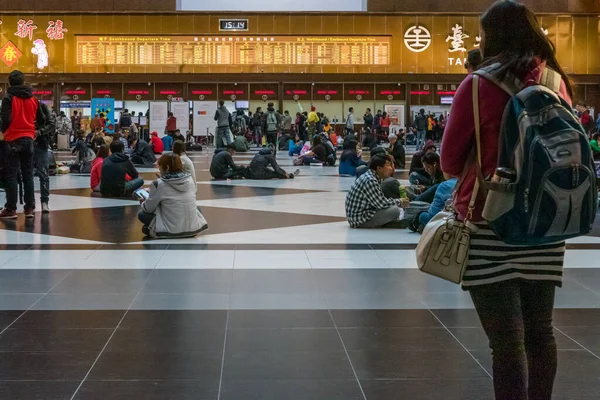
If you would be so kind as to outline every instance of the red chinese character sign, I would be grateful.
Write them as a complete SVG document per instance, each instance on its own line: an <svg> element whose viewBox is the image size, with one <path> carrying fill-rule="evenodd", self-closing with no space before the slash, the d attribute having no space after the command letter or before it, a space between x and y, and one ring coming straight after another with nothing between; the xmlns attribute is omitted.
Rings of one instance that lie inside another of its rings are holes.
<svg viewBox="0 0 600 400"><path fill-rule="evenodd" d="M22 52L9 40L0 50L0 58L9 68L22 56Z"/></svg>
<svg viewBox="0 0 600 400"><path fill-rule="evenodd" d="M64 39L64 32L68 32L68 31L63 25L63 21L59 19L55 20L57 21L49 21L49 25L47 29L46 28L47 37L52 40L60 40Z"/></svg>
<svg viewBox="0 0 600 400"><path fill-rule="evenodd" d="M33 40L33 34L35 29L37 29L37 26L33 24L33 21L31 20L26 21L22 19L18 20L18 25L17 30L14 34L18 37L23 38L29 37L30 40Z"/></svg>

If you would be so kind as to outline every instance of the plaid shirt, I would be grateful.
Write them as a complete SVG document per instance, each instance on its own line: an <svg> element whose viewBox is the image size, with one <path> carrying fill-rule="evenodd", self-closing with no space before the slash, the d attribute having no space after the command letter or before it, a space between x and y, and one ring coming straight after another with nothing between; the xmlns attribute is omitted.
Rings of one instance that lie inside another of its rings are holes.
<svg viewBox="0 0 600 400"><path fill-rule="evenodd" d="M130 149L127 138L121 137L119 139L124 145L124 153L127 154L130 152Z"/></svg>
<svg viewBox="0 0 600 400"><path fill-rule="evenodd" d="M401 200L386 198L381 188L381 181L373 171L369 170L356 180L346 198L345 206L346 210L346 214L349 223L352 228L357 228L372 219L377 211L394 206L401 206Z"/></svg>

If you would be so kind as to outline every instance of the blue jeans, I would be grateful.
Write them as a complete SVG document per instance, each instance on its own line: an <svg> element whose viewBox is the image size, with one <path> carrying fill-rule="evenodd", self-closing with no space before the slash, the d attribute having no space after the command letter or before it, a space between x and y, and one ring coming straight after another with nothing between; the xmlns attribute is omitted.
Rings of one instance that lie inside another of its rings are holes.
<svg viewBox="0 0 600 400"><path fill-rule="evenodd" d="M426 131L424 130L422 131L417 131L417 137L416 146L416 150L420 150L423 148L425 141Z"/></svg>
<svg viewBox="0 0 600 400"><path fill-rule="evenodd" d="M142 187L144 183L144 179L139 177L126 182L125 183L125 195L128 197L132 195L134 191Z"/></svg>
<svg viewBox="0 0 600 400"><path fill-rule="evenodd" d="M40 181L40 195L41 203L49 203L49 174L48 176L49 163L48 150L36 147L34 147L34 166L37 175Z"/></svg>
<svg viewBox="0 0 600 400"><path fill-rule="evenodd" d="M224 147L225 146L232 143L231 140L229 133L229 127L218 127L216 131L215 140L215 147L218 148L222 146Z"/></svg>

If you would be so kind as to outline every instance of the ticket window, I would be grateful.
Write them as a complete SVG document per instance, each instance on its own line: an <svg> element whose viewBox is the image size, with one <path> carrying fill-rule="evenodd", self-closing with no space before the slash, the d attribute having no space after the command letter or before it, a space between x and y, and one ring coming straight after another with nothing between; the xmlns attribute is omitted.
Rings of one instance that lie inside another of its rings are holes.
<svg viewBox="0 0 600 400"><path fill-rule="evenodd" d="M329 119L330 123L335 124L342 124L345 120L344 105L342 100L332 100L328 102L323 100L314 100L311 104L315 106L318 113L322 113ZM310 107L305 111L310 112Z"/></svg>
<svg viewBox="0 0 600 400"><path fill-rule="evenodd" d="M283 86L283 111L287 110L292 118L292 124L295 125L296 121L296 113L310 112L311 105L312 85L304 83L285 83Z"/></svg>
<svg viewBox="0 0 600 400"><path fill-rule="evenodd" d="M145 116L149 109L149 101L125 101L123 105L123 109L119 110L115 113L115 119L120 119L121 114L126 108L130 114L135 116L139 116L140 111L145 118ZM137 122L137 118L135 121Z"/></svg>

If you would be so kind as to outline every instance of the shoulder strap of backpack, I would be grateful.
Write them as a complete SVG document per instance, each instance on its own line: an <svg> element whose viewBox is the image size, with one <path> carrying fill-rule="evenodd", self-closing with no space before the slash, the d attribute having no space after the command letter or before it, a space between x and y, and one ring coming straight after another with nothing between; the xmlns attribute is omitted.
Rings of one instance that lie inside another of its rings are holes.
<svg viewBox="0 0 600 400"><path fill-rule="evenodd" d="M512 97L521 91L524 85L520 80L512 74L509 73L504 79L498 79L497 72L501 66L501 63L496 63L478 70L473 73L474 77L477 76L481 76L494 83L506 92Z"/></svg>

